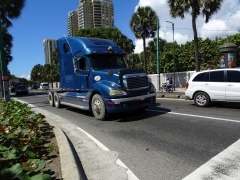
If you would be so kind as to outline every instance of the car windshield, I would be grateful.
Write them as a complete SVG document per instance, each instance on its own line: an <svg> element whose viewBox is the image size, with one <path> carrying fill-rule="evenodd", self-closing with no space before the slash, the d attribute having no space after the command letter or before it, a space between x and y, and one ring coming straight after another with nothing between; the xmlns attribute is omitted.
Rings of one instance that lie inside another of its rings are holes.
<svg viewBox="0 0 240 180"><path fill-rule="evenodd" d="M17 86L18 91L19 90L23 90L27 89L26 86Z"/></svg>
<svg viewBox="0 0 240 180"><path fill-rule="evenodd" d="M102 56L98 57L91 57L90 60L91 66L93 70L97 70L112 69L116 69L127 68L127 66L123 57L121 56Z"/></svg>

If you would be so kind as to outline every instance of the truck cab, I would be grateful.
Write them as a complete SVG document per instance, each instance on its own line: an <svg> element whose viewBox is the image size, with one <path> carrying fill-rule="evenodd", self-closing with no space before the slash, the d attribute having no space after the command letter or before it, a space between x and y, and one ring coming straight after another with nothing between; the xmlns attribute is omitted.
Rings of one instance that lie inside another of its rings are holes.
<svg viewBox="0 0 240 180"><path fill-rule="evenodd" d="M125 59L125 52L116 45L113 41L106 39L93 38L75 37L66 37L58 39L58 44L59 66L61 91L49 92L49 102L51 106L60 107L61 104L78 108L85 110L92 111L95 117L100 120L103 120L107 118L109 113L125 112L129 111L142 110L146 109L150 105L154 104L156 99L155 88L153 84L149 80L147 75L143 69L129 69Z"/></svg>

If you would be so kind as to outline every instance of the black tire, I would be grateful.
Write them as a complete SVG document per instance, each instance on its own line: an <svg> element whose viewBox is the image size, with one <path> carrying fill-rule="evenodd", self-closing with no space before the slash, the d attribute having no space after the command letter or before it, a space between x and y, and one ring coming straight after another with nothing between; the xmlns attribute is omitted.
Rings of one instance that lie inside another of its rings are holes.
<svg viewBox="0 0 240 180"><path fill-rule="evenodd" d="M57 92L54 92L54 103L55 107L60 108L61 106L59 97Z"/></svg>
<svg viewBox="0 0 240 180"><path fill-rule="evenodd" d="M108 115L109 115L107 111L106 110L104 102L102 98L99 94L95 94L92 99L91 104L92 111L96 119L97 118L99 120L103 120L107 119Z"/></svg>
<svg viewBox="0 0 240 180"><path fill-rule="evenodd" d="M53 92L49 92L48 95L49 105L52 107L54 107L54 103Z"/></svg>
<svg viewBox="0 0 240 180"><path fill-rule="evenodd" d="M202 92L198 92L194 97L194 101L197 106L200 107L207 107L209 105L210 101L209 97L206 93Z"/></svg>

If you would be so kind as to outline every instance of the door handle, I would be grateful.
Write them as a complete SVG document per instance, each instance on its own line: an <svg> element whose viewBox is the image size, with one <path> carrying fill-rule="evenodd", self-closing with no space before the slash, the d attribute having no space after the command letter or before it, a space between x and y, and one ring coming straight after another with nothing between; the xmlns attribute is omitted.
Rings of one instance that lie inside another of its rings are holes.
<svg viewBox="0 0 240 180"><path fill-rule="evenodd" d="M229 86L230 86L230 87L234 85L230 84L226 85Z"/></svg>
<svg viewBox="0 0 240 180"><path fill-rule="evenodd" d="M210 85L207 83L203 84L206 85Z"/></svg>

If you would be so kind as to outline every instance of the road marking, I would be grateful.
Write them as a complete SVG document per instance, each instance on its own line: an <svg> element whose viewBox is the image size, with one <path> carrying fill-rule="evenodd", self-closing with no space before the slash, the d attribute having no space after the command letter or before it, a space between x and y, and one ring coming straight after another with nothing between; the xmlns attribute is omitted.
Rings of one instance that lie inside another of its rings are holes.
<svg viewBox="0 0 240 180"><path fill-rule="evenodd" d="M125 168L126 170L127 168L126 174L127 172L128 178L130 180L140 180L137 177L119 158L116 161L116 163L120 166ZM88 136L93 142L97 144L98 147L105 151L111 151L99 141L91 135L82 129L78 127L76 128L78 129Z"/></svg>
<svg viewBox="0 0 240 180"><path fill-rule="evenodd" d="M183 179L184 180L203 180L207 179L216 180L222 179L220 180L239 180L240 178L240 140L238 140L230 146L201 166L194 171Z"/></svg>
<svg viewBox="0 0 240 180"><path fill-rule="evenodd" d="M200 118L209 119L213 120L214 118L214 120L223 121L233 122L240 123L240 121L238 120L227 119L221 118L212 117L204 116L196 115L188 114L180 113L172 112L157 110L150 109L146 109L147 111L151 111L156 112L165 113L179 115L185 116L196 117Z"/></svg>
<svg viewBox="0 0 240 180"><path fill-rule="evenodd" d="M240 179L240 139L234 143L230 146L218 154L201 166L184 178L183 180L202 180L206 179L217 180L221 179L222 180L233 180ZM156 110L148 109L145 110L156 112L173 114L178 115L195 117L209 119L213 119L219 121L224 121L231 122L240 123L240 121L239 120L235 120L220 118L211 117L203 116L188 114L172 112Z"/></svg>

